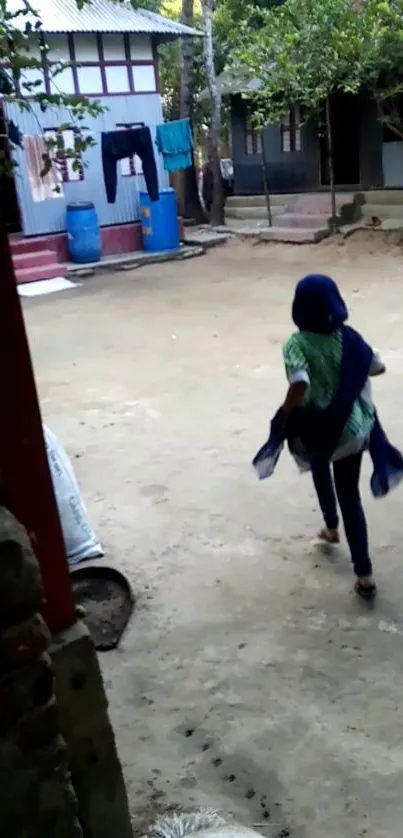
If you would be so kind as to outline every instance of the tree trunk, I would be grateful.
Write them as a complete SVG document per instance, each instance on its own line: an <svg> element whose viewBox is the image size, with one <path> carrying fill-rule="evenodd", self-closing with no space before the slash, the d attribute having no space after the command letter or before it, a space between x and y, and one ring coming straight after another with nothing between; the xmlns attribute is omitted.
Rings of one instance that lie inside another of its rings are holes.
<svg viewBox="0 0 403 838"><path fill-rule="evenodd" d="M268 187L267 178L267 163L265 151L264 129L261 132L261 145L262 149L261 156L262 172L267 212L268 224L269 228L273 226L273 222L271 204L270 195Z"/></svg>
<svg viewBox="0 0 403 838"><path fill-rule="evenodd" d="M188 118L192 119L194 106L194 51L193 38L189 37L183 37L181 44L181 79L180 102L180 114L181 118ZM182 0L181 24L191 27L194 27L194 0Z"/></svg>
<svg viewBox="0 0 403 838"><path fill-rule="evenodd" d="M333 140L331 120L331 111L330 96L326 100L326 122L327 140L328 152L329 174L329 180L331 196L331 213L330 228L332 233L337 232L337 215L336 196L334 175L333 154Z"/></svg>
<svg viewBox="0 0 403 838"><path fill-rule="evenodd" d="M194 155L192 155L192 166L179 173L179 206L181 215L185 218L192 219L197 223L205 223L205 215L201 204L195 164ZM181 78L180 101L180 119L189 118L193 123L194 105L194 43L193 38L184 37L181 43ZM190 27L194 27L194 0L182 0L182 7L181 22Z"/></svg>
<svg viewBox="0 0 403 838"><path fill-rule="evenodd" d="M221 133L221 93L217 82L214 63L214 53L212 29L214 0L202 0L204 41L204 60L211 101L211 124L209 142L209 157L211 164L213 176L213 203L210 216L211 225L216 226L224 224L224 193L221 173L219 149Z"/></svg>

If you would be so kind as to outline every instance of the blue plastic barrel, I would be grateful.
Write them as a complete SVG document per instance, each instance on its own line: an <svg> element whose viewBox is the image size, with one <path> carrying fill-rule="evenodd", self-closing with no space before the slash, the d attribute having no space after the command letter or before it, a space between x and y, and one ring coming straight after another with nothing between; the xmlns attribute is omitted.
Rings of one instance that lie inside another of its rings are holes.
<svg viewBox="0 0 403 838"><path fill-rule="evenodd" d="M159 201L152 202L147 192L140 191L140 215L142 227L143 243L145 252L174 251L179 249L180 243L176 194L175 189L167 188L159 191Z"/></svg>
<svg viewBox="0 0 403 838"><path fill-rule="evenodd" d="M66 216L66 225L68 240L68 248L71 260L74 262L82 264L100 261L102 249L102 245L100 229L96 211L92 202L80 202L67 205Z"/></svg>

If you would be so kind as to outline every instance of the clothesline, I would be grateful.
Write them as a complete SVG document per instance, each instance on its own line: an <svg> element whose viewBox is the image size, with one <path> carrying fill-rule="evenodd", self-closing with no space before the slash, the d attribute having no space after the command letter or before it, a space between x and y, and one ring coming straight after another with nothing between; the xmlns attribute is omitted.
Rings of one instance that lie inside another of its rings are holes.
<svg viewBox="0 0 403 838"><path fill-rule="evenodd" d="M143 174L151 201L157 201L159 197L158 173L155 159L154 148L150 127L139 121L127 128L127 123L118 123L113 131L101 132L101 157L106 194L108 203L115 203L118 185L117 168L118 161L137 156L142 160ZM193 165L193 138L189 119L169 122L156 126L155 139L157 148L162 157L165 171L171 172L184 169ZM53 169L43 176L43 158L49 152L43 133L24 137L24 146L32 197L35 202L63 196L62 185Z"/></svg>

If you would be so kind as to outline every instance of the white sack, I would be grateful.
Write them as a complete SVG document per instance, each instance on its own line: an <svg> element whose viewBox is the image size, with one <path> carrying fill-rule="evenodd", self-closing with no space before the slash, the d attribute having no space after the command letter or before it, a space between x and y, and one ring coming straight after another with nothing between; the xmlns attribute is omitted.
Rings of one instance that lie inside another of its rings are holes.
<svg viewBox="0 0 403 838"><path fill-rule="evenodd" d="M69 566L73 566L83 560L103 556L103 551L91 525L85 505L70 461L64 449L52 432L44 424L43 431L48 461L57 505L58 509Z"/></svg>
<svg viewBox="0 0 403 838"><path fill-rule="evenodd" d="M148 830L147 838L191 838L226 838L262 838L261 834L253 829L234 823L229 823L212 809L193 813L170 813L159 818Z"/></svg>

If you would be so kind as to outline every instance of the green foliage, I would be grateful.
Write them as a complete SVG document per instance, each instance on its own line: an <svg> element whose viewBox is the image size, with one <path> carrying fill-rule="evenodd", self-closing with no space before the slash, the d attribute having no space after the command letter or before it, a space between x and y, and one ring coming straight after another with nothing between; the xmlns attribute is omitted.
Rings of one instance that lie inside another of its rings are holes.
<svg viewBox="0 0 403 838"><path fill-rule="evenodd" d="M356 93L362 85L366 61L366 36L362 30L360 14L350 0L288 0L279 8L261 10L261 26L252 32L249 27L244 25L240 34L240 45L237 49L234 64L248 69L249 77L260 79L261 87L254 97L261 124L279 121L294 103L298 103L306 114L317 113L322 109L324 102L335 90Z"/></svg>
<svg viewBox="0 0 403 838"><path fill-rule="evenodd" d="M160 83L164 109L164 115L167 120L179 119L180 113L181 58L181 46L179 41L162 44L159 49L159 61ZM205 104L198 102L197 95L206 86L206 80L203 62L203 52L202 38L194 40L194 85L195 103L193 119L197 131L206 120L207 109Z"/></svg>
<svg viewBox="0 0 403 838"><path fill-rule="evenodd" d="M397 115L396 98L403 93L403 0L315 0L288 0L278 8L261 8L259 12L259 27L251 26L255 10L238 22L237 47L230 60L231 67L235 72L246 68L249 78L259 78L262 86L253 96L256 112L256 121L261 126L269 122L279 122L293 104L298 103L306 115L320 113L327 98L336 91L355 93L362 87L371 90L377 101L381 118L389 124L392 117ZM223 0L235 4L237 0ZM400 133L403 138L403 122Z"/></svg>
<svg viewBox="0 0 403 838"><path fill-rule="evenodd" d="M21 110L30 111L35 114L32 104L37 104L44 113L51 107L67 109L72 120L60 127L59 139L55 142L62 142L62 131L73 131L74 147L64 149L64 156L72 158L75 164L80 165L81 156L94 142L83 122L87 116L96 116L102 112L101 102L81 96L68 95L61 92L50 94L39 92L42 82L39 76L43 74L43 66L47 66L49 76L57 91L57 77L68 64L60 62L51 63L48 59L49 48L41 28L41 22L33 7L24 0L16 10L10 11L7 0L0 0L0 93L6 101L16 103ZM52 141L47 141L48 151L43 157L43 174L47 173L60 157L60 149L52 148ZM3 154L0 160L0 173L10 174L16 165ZM77 0L78 10L89 0ZM32 79L32 72L38 69L38 79Z"/></svg>
<svg viewBox="0 0 403 838"><path fill-rule="evenodd" d="M388 126L398 139L403 140L403 110L402 106L403 90L403 0L367 0L362 10L363 22L366 28L368 43L366 86L371 90L377 105L379 120Z"/></svg>

